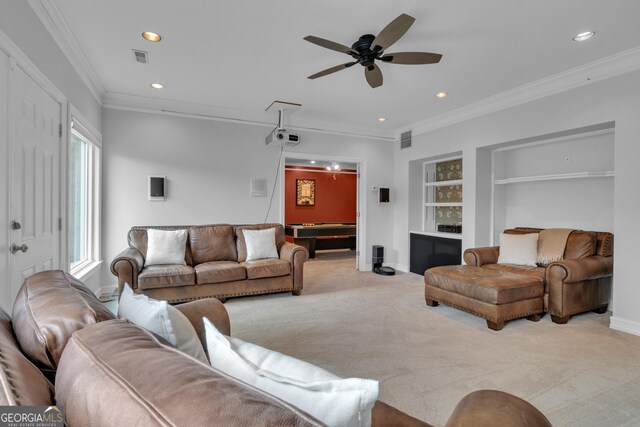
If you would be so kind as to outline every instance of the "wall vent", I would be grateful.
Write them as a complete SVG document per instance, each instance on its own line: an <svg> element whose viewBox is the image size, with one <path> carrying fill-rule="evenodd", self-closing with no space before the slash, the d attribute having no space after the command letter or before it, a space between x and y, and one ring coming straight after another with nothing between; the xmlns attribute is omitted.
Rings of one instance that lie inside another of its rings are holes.
<svg viewBox="0 0 640 427"><path fill-rule="evenodd" d="M268 192L267 185L267 179L250 178L250 197L266 197Z"/></svg>
<svg viewBox="0 0 640 427"><path fill-rule="evenodd" d="M136 62L145 64L149 62L148 52L139 50L133 49L134 59L135 57Z"/></svg>
<svg viewBox="0 0 640 427"><path fill-rule="evenodd" d="M412 132L410 129L409 131L403 132L401 133L400 146L401 149L407 148L411 146L412 142Z"/></svg>

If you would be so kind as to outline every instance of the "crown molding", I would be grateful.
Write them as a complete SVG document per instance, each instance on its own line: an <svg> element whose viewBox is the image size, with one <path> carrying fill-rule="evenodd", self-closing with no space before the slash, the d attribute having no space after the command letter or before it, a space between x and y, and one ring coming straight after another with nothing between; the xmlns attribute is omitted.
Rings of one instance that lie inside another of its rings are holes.
<svg viewBox="0 0 640 427"><path fill-rule="evenodd" d="M101 103L101 97L105 93L105 89L97 75L58 8L54 0L28 0L28 3L64 54L98 103Z"/></svg>
<svg viewBox="0 0 640 427"><path fill-rule="evenodd" d="M398 130L397 137L404 131L412 130L413 135L417 135L519 105L600 81L640 69L640 46L633 48L566 71L538 80L447 112L415 123Z"/></svg>
<svg viewBox="0 0 640 427"><path fill-rule="evenodd" d="M102 106L106 108L191 118L236 123L273 128L276 118L271 112L241 110L187 102L155 98L126 94L107 92L102 96ZM311 132L378 140L390 142L396 140L392 130L385 132L378 132L352 127L336 127L335 124L312 121L296 118L293 122L289 119L288 129Z"/></svg>
<svg viewBox="0 0 640 427"><path fill-rule="evenodd" d="M59 103L63 104L67 102L67 98L54 84L30 59L12 40L5 32L0 29L0 50L6 53L10 57L9 66L12 71L17 66L21 68L37 83L50 95Z"/></svg>

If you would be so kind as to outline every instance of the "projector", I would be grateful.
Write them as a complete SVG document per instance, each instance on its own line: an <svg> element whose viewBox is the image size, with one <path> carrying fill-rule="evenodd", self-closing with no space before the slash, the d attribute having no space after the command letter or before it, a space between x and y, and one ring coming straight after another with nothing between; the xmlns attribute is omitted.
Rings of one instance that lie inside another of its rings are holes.
<svg viewBox="0 0 640 427"><path fill-rule="evenodd" d="M265 140L265 144L268 145L272 144L279 145L285 144L283 146L292 147L297 146L301 142L301 138L297 134L291 133L285 130L277 129L266 136Z"/></svg>

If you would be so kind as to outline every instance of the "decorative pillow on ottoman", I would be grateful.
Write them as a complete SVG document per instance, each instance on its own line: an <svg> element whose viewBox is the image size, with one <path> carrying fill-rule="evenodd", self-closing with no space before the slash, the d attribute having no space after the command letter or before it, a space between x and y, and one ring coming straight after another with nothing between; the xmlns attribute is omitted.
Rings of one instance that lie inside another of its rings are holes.
<svg viewBox="0 0 640 427"><path fill-rule="evenodd" d="M332 427L353 426L371 426L371 410L378 397L378 381L355 378L342 379L316 366L262 347L222 335L208 319L202 318L205 325L207 347L212 367L279 398L301 409Z"/></svg>
<svg viewBox="0 0 640 427"><path fill-rule="evenodd" d="M132 323L158 335L165 339L179 350L199 360L204 363L208 363L204 350L195 330L185 315L165 301L154 300L144 295L135 295L129 285L125 283L118 307L118 317L126 319Z"/></svg>

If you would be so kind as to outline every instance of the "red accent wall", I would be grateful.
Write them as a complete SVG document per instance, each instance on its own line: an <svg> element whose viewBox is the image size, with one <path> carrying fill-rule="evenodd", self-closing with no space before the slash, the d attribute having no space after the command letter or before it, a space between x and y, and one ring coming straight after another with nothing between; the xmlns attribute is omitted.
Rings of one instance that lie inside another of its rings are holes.
<svg viewBox="0 0 640 427"><path fill-rule="evenodd" d="M308 171L289 170L285 168L285 223L349 222L356 222L357 198L357 176L353 174L345 174L322 172L316 172L311 168L304 168ZM316 180L315 199L315 206L296 206L296 179L312 179Z"/></svg>

